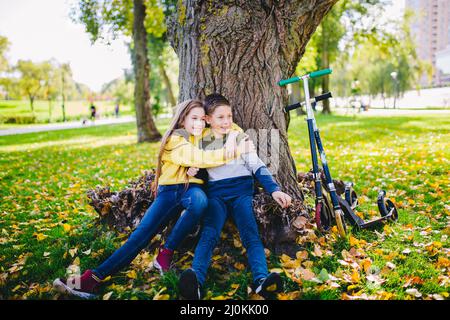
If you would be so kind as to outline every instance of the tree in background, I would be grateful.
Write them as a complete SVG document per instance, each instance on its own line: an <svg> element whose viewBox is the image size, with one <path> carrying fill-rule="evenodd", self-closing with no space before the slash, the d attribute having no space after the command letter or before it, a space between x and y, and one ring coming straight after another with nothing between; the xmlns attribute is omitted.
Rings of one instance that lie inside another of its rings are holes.
<svg viewBox="0 0 450 320"><path fill-rule="evenodd" d="M34 113L34 102L36 98L41 94L41 91L45 83L46 74L48 65L48 62L39 63L35 63L29 60L19 60L14 68L15 71L19 73L19 77L16 83L21 95L25 96L29 99L31 111Z"/></svg>
<svg viewBox="0 0 450 320"><path fill-rule="evenodd" d="M159 140L161 136L156 127L151 113L150 102L149 80L150 66L147 48L147 37L149 32L147 28L152 32L158 35L164 32L164 13L155 0L79 0L77 8L73 8L72 17L75 21L83 24L90 35L93 42L100 39L108 43L110 38L114 39L121 35L132 36L132 47L135 82L134 96L138 136L138 142L151 141Z"/></svg>
<svg viewBox="0 0 450 320"><path fill-rule="evenodd" d="M10 67L8 61L6 57L6 53L9 49L10 44L9 40L5 37L4 36L0 36L0 88L3 88L2 87L6 89L9 85L9 79L2 74L8 71Z"/></svg>
<svg viewBox="0 0 450 320"><path fill-rule="evenodd" d="M336 80L332 80L340 96L349 96L350 92L351 82L357 79L361 87L361 93L373 97L381 94L386 108L386 98L394 96L398 97L411 88L419 89L420 83L419 79L423 73L427 73L431 81L432 69L431 64L419 59L409 27L414 14L407 10L401 23L395 22L389 22L389 26L378 32L376 36L367 37L360 39L354 48L352 54L341 55L336 64L336 72L343 76ZM396 72L396 80L391 77L392 72Z"/></svg>
<svg viewBox="0 0 450 320"><path fill-rule="evenodd" d="M0 73L7 71L9 67L9 65L8 61L6 57L6 52L8 51L10 44L9 40L5 37L4 36L0 36Z"/></svg>

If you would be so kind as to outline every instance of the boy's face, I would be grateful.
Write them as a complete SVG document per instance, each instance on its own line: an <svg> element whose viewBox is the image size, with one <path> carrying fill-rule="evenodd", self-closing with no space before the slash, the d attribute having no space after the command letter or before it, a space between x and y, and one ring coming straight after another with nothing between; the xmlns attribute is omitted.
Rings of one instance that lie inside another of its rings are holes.
<svg viewBox="0 0 450 320"><path fill-rule="evenodd" d="M205 113L203 108L193 108L188 114L184 120L183 125L185 129L188 133L192 135L197 136L201 135L203 130L205 127L205 123L204 119L205 117Z"/></svg>
<svg viewBox="0 0 450 320"><path fill-rule="evenodd" d="M217 134L223 135L228 134L231 129L233 121L232 116L232 110L230 106L226 105L222 105L215 108L212 114L205 116L206 122L210 125L212 130Z"/></svg>

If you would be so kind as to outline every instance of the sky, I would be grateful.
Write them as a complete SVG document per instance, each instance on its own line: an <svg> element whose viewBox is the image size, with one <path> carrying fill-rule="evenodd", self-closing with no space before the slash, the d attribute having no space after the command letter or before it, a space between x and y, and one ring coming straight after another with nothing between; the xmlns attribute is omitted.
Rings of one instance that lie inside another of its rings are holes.
<svg viewBox="0 0 450 320"><path fill-rule="evenodd" d="M53 58L62 63L70 63L75 81L88 85L92 89L98 91L103 84L121 76L124 69L131 69L130 55L125 44L129 39L124 38L113 41L110 46L99 43L92 45L89 38L82 25L73 23L69 17L70 6L75 0L0 0L0 35L7 37L11 44L7 57L13 65L20 59L30 60L39 62ZM388 10L391 17L399 15L404 5L405 0L393 0L392 10Z"/></svg>
<svg viewBox="0 0 450 320"><path fill-rule="evenodd" d="M7 56L9 61L13 64L20 59L30 60L38 62L54 58L61 63L70 63L75 81L86 84L92 89L97 91L101 89L102 84L121 76L124 69L131 69L131 60L125 42L125 38L113 41L110 46L100 43L92 45L89 38L82 25L73 23L69 17L70 5L74 0L0 0L0 35L6 36L11 44Z"/></svg>

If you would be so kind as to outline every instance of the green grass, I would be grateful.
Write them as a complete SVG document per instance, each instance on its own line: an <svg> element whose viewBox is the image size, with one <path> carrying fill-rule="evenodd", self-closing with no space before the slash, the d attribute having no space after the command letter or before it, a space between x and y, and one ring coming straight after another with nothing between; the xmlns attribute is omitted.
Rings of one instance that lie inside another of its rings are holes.
<svg viewBox="0 0 450 320"><path fill-rule="evenodd" d="M33 114L28 100L0 100L0 117L28 116L32 116ZM87 101L65 101L66 117L67 120L77 120L83 118L88 118L90 115L90 103ZM34 102L34 114L38 123L48 122L49 118L49 105L48 101L38 100ZM94 103L97 108L97 112L101 118L102 117L114 115L114 111L115 103L112 101L96 101ZM62 121L63 117L62 106L62 101L54 101L51 105L51 122L55 122ZM120 114L131 114L133 111L131 107L126 105L120 105Z"/></svg>
<svg viewBox="0 0 450 320"><path fill-rule="evenodd" d="M298 270L290 269L282 258L271 255L268 268L284 269L285 290L279 299L316 299L367 298L412 299L410 289L415 289L426 299L437 297L448 298L450 264L448 259L449 237L449 135L450 121L444 117L435 116L407 117L368 117L320 116L318 120L332 173L335 178L354 181L361 203L359 211L367 218L376 213L377 188L385 188L399 210L399 221L374 231L354 231L345 239L337 239L334 233L323 235L318 233L298 238L308 254L307 258L294 262L296 266L314 273L316 278L295 280ZM53 299L59 297L50 289L53 278L64 276L69 265L78 265L83 269L95 267L113 252L127 238L98 223L97 215L87 202L86 191L98 185L110 185L113 190L120 190L146 170L154 167L159 143L137 144L135 123L0 137L0 299ZM129 268L117 274L103 288L100 296L109 295L111 299L178 299L177 282L178 271L190 265L191 256L177 264L177 269L161 277L157 272L145 270L154 253L142 253ZM252 278L245 257L236 249L212 264L205 289L207 299L249 299L247 288ZM304 117L293 117L289 130L289 142L299 171L310 170L310 158ZM356 250L362 255L350 259L347 253ZM371 274L381 279L382 283L368 281ZM158 124L161 131L167 129L167 120ZM235 262L243 264L246 269L236 268ZM355 265L344 265L349 258ZM228 240L239 235L227 234ZM314 255L315 248L323 253Z"/></svg>

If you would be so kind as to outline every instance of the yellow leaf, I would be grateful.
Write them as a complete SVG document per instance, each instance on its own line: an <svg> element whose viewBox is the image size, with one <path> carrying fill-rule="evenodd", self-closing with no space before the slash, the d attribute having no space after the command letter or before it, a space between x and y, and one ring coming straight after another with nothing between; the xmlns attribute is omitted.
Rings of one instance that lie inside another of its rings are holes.
<svg viewBox="0 0 450 320"><path fill-rule="evenodd" d="M35 234L38 241L41 241L47 238L48 236L41 233L37 234Z"/></svg>
<svg viewBox="0 0 450 320"><path fill-rule="evenodd" d="M308 257L308 253L305 249L305 251L298 251L296 254L296 258L301 261L306 260Z"/></svg>
<svg viewBox="0 0 450 320"><path fill-rule="evenodd" d="M153 300L168 300L170 299L170 295L168 294L162 294L162 292L163 292L168 288L164 287L153 297Z"/></svg>
<svg viewBox="0 0 450 320"><path fill-rule="evenodd" d="M137 273L133 270L130 271L126 274L128 278L135 279L137 278Z"/></svg>
<svg viewBox="0 0 450 320"><path fill-rule="evenodd" d="M110 292L109 292L104 295L103 296L103 300L109 300L111 296L113 293L113 291L112 291Z"/></svg>
<svg viewBox="0 0 450 320"><path fill-rule="evenodd" d="M74 249L69 249L69 254L70 254L72 258L76 255L78 248L72 248Z"/></svg>
<svg viewBox="0 0 450 320"><path fill-rule="evenodd" d="M235 247L237 248L241 248L242 246L241 242L237 239L235 238L233 241Z"/></svg>
<svg viewBox="0 0 450 320"><path fill-rule="evenodd" d="M234 265L235 268L242 271L243 270L245 269L245 266L241 263L236 262Z"/></svg>
<svg viewBox="0 0 450 320"><path fill-rule="evenodd" d="M352 236L350 236L349 243L350 241L350 246L359 246L359 240Z"/></svg>
<svg viewBox="0 0 450 320"><path fill-rule="evenodd" d="M72 264L73 265L79 266L80 264L80 260L78 256L77 259L76 257Z"/></svg>
<svg viewBox="0 0 450 320"><path fill-rule="evenodd" d="M14 292L21 288L21 285L17 285L13 290L12 288L12 292Z"/></svg>
<svg viewBox="0 0 450 320"><path fill-rule="evenodd" d="M363 268L365 273L367 273L369 269L370 268L372 263L370 259L364 259L361 263L361 264Z"/></svg>
<svg viewBox="0 0 450 320"><path fill-rule="evenodd" d="M71 225L67 224L63 224L63 228L65 232L69 232L71 229Z"/></svg>
<svg viewBox="0 0 450 320"><path fill-rule="evenodd" d="M358 271L355 269L353 269L353 272L351 278L354 283L358 283L360 281L360 277Z"/></svg>
<svg viewBox="0 0 450 320"><path fill-rule="evenodd" d="M212 296L211 300L225 300L229 299L229 298L222 295L219 296L213 297Z"/></svg>

